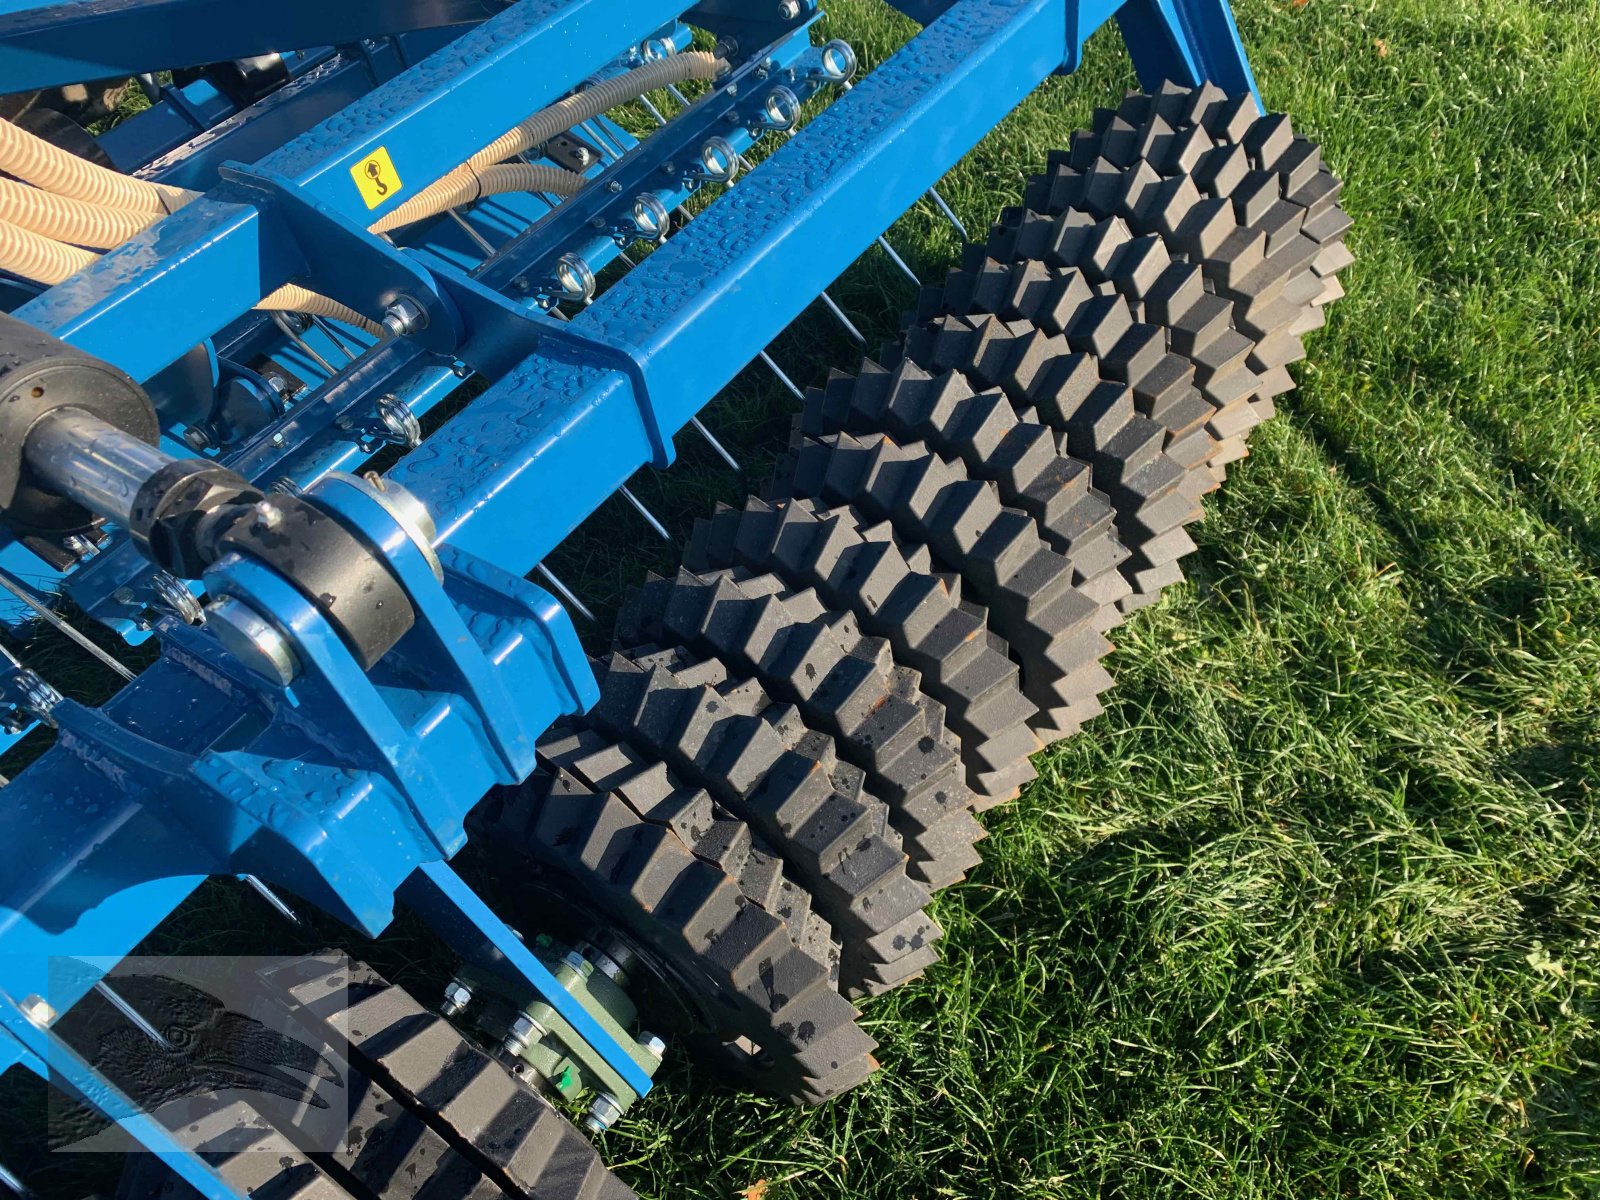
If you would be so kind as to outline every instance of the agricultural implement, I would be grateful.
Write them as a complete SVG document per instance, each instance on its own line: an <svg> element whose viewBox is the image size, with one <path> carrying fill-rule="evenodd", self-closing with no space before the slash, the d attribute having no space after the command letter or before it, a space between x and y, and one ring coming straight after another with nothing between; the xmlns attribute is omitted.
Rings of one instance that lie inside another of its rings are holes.
<svg viewBox="0 0 1600 1200"><path fill-rule="evenodd" d="M856 1002L917 978L938 956L929 897L978 865L979 812L1014 797L1034 774L1029 755L1099 713L1112 628L1181 578L1191 524L1281 393L1348 260L1338 181L1283 116L1265 115L1225 0L906 0L922 32L869 74L845 41L823 41L813 0L359 0L238 7L220 0L0 0L0 572L14 647L0 674L0 716L16 770L0 797L0 1069L35 1073L125 1136L121 1197L630 1197L594 1147L672 1053L691 1055L748 1087L811 1104L863 1082L877 1065ZM1077 67L1088 35L1115 16L1144 90L1097 114L935 287L918 283L900 339L818 389L795 388L763 349L795 320L830 321L865 342L827 289L866 250L912 274L884 232L916 203L962 229L937 182L1045 77ZM678 437L717 439L696 413L740 371L759 360L796 395L793 441L761 495L697 522L676 575L643 581L597 659L578 640L582 604L545 561L610 496L643 466L670 470ZM311 907L370 939L406 912L438 934L456 966L416 997L337 953L245 963L252 1027L295 1030L229 1047L257 1084L194 1073L183 1012L225 1008L218 996L132 958L201 887L251 888L291 921ZM112 695L92 705L28 656L41 630L110 665ZM34 1162L0 1162L0 1186L26 1195ZM312 1128L325 1109L361 1138ZM113 656L95 624L141 651Z"/></svg>

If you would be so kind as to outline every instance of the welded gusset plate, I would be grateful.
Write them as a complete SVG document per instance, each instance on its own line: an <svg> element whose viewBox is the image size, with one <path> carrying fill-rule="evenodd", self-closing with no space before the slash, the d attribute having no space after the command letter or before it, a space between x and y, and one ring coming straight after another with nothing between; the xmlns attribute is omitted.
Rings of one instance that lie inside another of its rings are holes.
<svg viewBox="0 0 1600 1200"><path fill-rule="evenodd" d="M548 593L449 547L442 554L444 580L429 593L413 563L396 570L423 619L372 672L365 672L313 606L266 568L243 560L227 564L210 586L248 601L290 630L299 673L286 691L245 672L206 632L169 619L160 629L164 655L99 711L62 700L46 715L58 726L57 744L11 783L0 811L0 839L35 848L0 879L0 991L17 997L42 992L38 975L63 943L130 948L205 874L251 874L279 883L339 918L377 934L392 918L394 892L417 865L446 858L461 847L464 816L491 785L521 778L532 767L534 738L555 718L587 708L596 689L567 615Z"/></svg>

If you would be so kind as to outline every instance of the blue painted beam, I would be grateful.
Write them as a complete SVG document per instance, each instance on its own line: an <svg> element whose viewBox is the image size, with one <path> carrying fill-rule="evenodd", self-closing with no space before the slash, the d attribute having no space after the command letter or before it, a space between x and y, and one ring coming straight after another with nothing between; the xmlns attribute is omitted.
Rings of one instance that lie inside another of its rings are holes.
<svg viewBox="0 0 1600 1200"><path fill-rule="evenodd" d="M624 373L600 368L565 349L541 349L415 450L392 474L431 506L443 537L518 574L531 569L650 455L650 441L639 413L646 405L663 431L674 432L772 340L897 217L1060 63L1065 0L964 0L827 109L754 172L571 322L572 331L624 351L639 365L647 394L641 397Z"/></svg>
<svg viewBox="0 0 1600 1200"><path fill-rule="evenodd" d="M1262 102L1228 0L1128 0L1115 14L1142 87L1150 92L1167 80L1191 86L1210 81L1231 95L1249 92Z"/></svg>
<svg viewBox="0 0 1600 1200"><path fill-rule="evenodd" d="M672 0L523 0L256 163L256 170L296 186L306 205L326 210L331 219L368 226L392 206L443 175L530 113L550 103L614 60L620 48L640 41L674 20L679 6ZM120 367L137 379L146 379L284 284L307 278L310 264L285 229L252 206L250 193L225 186L154 226L16 312L18 317ZM384 204L369 210L350 171L380 146L387 151L403 184Z"/></svg>
<svg viewBox="0 0 1600 1200"><path fill-rule="evenodd" d="M413 30L480 22L504 6L496 0L279 0L242 11L237 0L0 0L0 54L6 63L3 91L21 91L200 65L273 52L341 44Z"/></svg>
<svg viewBox="0 0 1600 1200"><path fill-rule="evenodd" d="M0 991L0 1071L9 1063L19 1063L119 1124L123 1131L159 1158L205 1200L246 1200L198 1155L190 1153L156 1117L150 1115L53 1032L47 1024L35 1020L16 999Z"/></svg>

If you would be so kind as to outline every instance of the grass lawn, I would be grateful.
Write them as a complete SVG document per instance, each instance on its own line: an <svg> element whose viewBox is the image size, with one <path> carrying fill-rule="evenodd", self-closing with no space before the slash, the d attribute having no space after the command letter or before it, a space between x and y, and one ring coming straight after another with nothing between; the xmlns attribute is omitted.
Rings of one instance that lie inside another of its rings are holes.
<svg viewBox="0 0 1600 1200"><path fill-rule="evenodd" d="M1209 508L1186 584L1118 630L1109 710L1078 737L1041 755L1041 779L988 821L987 864L937 901L945 958L919 982L865 1007L884 1070L830 1107L800 1111L733 1093L670 1055L662 1087L608 1135L606 1153L647 1198L1224 1198L1600 1196L1600 829L1592 810L1600 782L1600 10L1588 0L1238 0L1238 19L1269 106L1290 113L1343 176L1357 262L1291 393ZM1118 38L1103 31L1078 75L1049 81L940 186L974 233L1019 196L1026 175L1133 82ZM690 439L674 471L634 482L680 537L711 503L757 487L786 437L791 402L768 375L749 370L705 414L748 465L741 480ZM615 499L552 562L606 619L626 585L675 561ZM873 250L833 290L874 341L892 336L914 290ZM876 0L834 0L824 28L876 64L914 30ZM773 356L803 384L857 357L817 308L773 346ZM889 235L926 281L939 278L960 249L948 225L924 203ZM213 907L188 919L188 932L231 929L254 918ZM402 931L377 956L410 954Z"/></svg>
<svg viewBox="0 0 1600 1200"><path fill-rule="evenodd" d="M1212 505L1186 585L1117 632L1115 702L1085 733L1041 756L1042 777L1012 809L990 815L985 867L938 902L946 960L918 983L865 1009L885 1067L876 1081L828 1108L797 1113L673 1077L607 1147L640 1192L657 1197L1071 1197L1600 1196L1600 1045L1595 1041L1600 950L1600 431L1600 11L1578 0L1241 0L1236 12L1267 102L1316 139L1344 179L1357 263L1292 392ZM1019 195L1026 174L1133 81L1115 33L1099 34L1080 73L1048 83L940 187L974 231ZM747 444L781 445L787 411L775 387L751 372L707 416ZM872 251L834 294L888 337L913 290ZM826 28L877 61L911 31L878 3L833 3ZM665 488L643 488L680 526L737 484L694 453ZM853 358L824 315L814 313L773 351L804 382ZM958 249L946 225L924 204L890 235L926 279L937 279ZM592 594L639 568L606 566L608 543L599 532L565 551Z"/></svg>

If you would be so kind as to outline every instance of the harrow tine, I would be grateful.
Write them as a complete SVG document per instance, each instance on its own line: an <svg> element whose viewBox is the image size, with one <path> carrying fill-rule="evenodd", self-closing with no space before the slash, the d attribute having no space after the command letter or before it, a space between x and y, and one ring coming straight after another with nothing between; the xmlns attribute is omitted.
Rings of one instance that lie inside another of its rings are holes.
<svg viewBox="0 0 1600 1200"><path fill-rule="evenodd" d="M623 485L619 489L620 494L632 505L661 538L671 544L673 539L667 529L627 486Z"/></svg>
<svg viewBox="0 0 1600 1200"><path fill-rule="evenodd" d="M303 923L294 910L263 881L255 875L246 874L239 877L243 882L258 894L272 907L292 923L298 925Z"/></svg>
<svg viewBox="0 0 1600 1200"><path fill-rule="evenodd" d="M566 585L544 564L540 563L536 568L537 571L568 606L572 608L590 624L598 623L595 616L578 598L574 592Z"/></svg>
<svg viewBox="0 0 1600 1200"><path fill-rule="evenodd" d="M338 370L303 339L286 317L282 313L274 312L272 316L273 323L304 353L319 367L325 371L330 378L338 374Z"/></svg>
<svg viewBox="0 0 1600 1200"><path fill-rule="evenodd" d="M643 94L638 97L639 101L659 127L666 125L666 119L657 107L649 98L647 94Z"/></svg>
<svg viewBox="0 0 1600 1200"><path fill-rule="evenodd" d="M36 598L26 586L6 572L0 572L0 585L21 601L33 612L117 674L125 681L133 681L135 674L114 657L87 637L62 617Z"/></svg>
<svg viewBox="0 0 1600 1200"><path fill-rule="evenodd" d="M347 360L353 362L359 355L349 347L330 321L320 316L311 315L311 320L324 335L346 356Z"/></svg>
<svg viewBox="0 0 1600 1200"><path fill-rule="evenodd" d="M894 249L885 236L879 235L876 240L877 243L912 284L920 288L921 284L919 279L915 273L898 253Z"/></svg>
<svg viewBox="0 0 1600 1200"><path fill-rule="evenodd" d="M966 228L949 204L935 188L930 188L926 194L944 214L956 231L963 242L969 241L970 237Z"/></svg>
<svg viewBox="0 0 1600 1200"><path fill-rule="evenodd" d="M778 365L765 350L758 352L758 359L767 366L784 386L797 400L805 401L805 393L794 382Z"/></svg>
<svg viewBox="0 0 1600 1200"><path fill-rule="evenodd" d="M156 1044L165 1052L171 1052L174 1048L172 1044L128 1002L115 991L105 980L101 979L94 984L94 991L108 1002L144 1035Z"/></svg>
<svg viewBox="0 0 1600 1200"><path fill-rule="evenodd" d="M26 1187L18 1176L6 1168L4 1164L0 1164L0 1184L14 1192L20 1200L33 1200L34 1193Z"/></svg>
<svg viewBox="0 0 1600 1200"><path fill-rule="evenodd" d="M825 289L819 296L828 310L834 316L851 339L864 347L868 344L865 337ZM667 125L667 119L647 96L640 96L640 100L658 127ZM754 169L753 164L741 153L739 159L741 171L748 172ZM668 88L670 92L687 107L688 102L676 88ZM677 211L687 220L691 218L680 205ZM791 383L790 390L794 390Z"/></svg>
<svg viewBox="0 0 1600 1200"><path fill-rule="evenodd" d="M692 426L721 458L735 471L743 470L738 462L722 444L696 416L689 420Z"/></svg>
<svg viewBox="0 0 1600 1200"><path fill-rule="evenodd" d="M820 292L820 298L824 305L840 324L853 341L862 347L867 345L865 336L848 317L827 291Z"/></svg>
<svg viewBox="0 0 1600 1200"><path fill-rule="evenodd" d="M447 214L462 230L487 258L495 253L495 247L467 222L456 208L446 209Z"/></svg>

